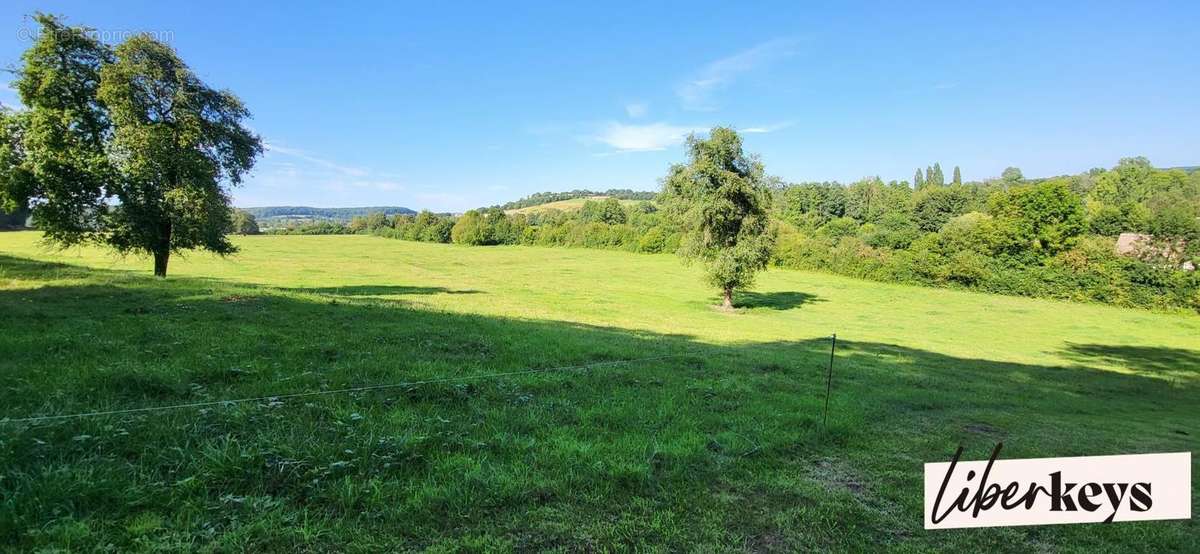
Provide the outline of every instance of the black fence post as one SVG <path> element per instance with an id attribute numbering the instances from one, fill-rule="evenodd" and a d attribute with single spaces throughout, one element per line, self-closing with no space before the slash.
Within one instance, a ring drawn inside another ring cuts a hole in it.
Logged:
<path id="1" fill-rule="evenodd" d="M 832 372 L 834 359 L 834 355 L 836 350 L 836 332 L 832 336 L 831 348 L 827 376 L 827 386 L 825 402 L 823 426 L 827 428 L 829 404 L 829 399 L 831 391 Z"/>

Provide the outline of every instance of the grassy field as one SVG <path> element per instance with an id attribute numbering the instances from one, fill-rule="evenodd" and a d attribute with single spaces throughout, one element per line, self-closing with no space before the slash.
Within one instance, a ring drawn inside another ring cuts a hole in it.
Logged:
<path id="1" fill-rule="evenodd" d="M 982 459 L 1002 440 L 1005 458 L 1196 451 L 1200 434 L 1200 317 L 873 283 L 817 273 L 769 270 L 735 314 L 712 309 L 717 297 L 672 256 L 587 250 L 439 245 L 361 236 L 280 236 L 239 238 L 240 254 L 223 259 L 197 253 L 173 258 L 169 280 L 154 280 L 148 259 L 118 259 L 98 250 L 47 251 L 35 233 L 0 233 L 0 416 L 9 418 L 200 402 L 462 377 L 394 388 L 81 419 L 0 423 L 0 548 L 138 551 L 628 550 L 865 551 L 1199 551 L 1200 527 L 1195 520 L 926 532 L 922 528 L 922 463 L 947 460 L 961 443 L 968 459 Z M 820 421 L 831 332 L 839 344 L 828 427 Z M 666 358 L 572 370 L 468 379 L 497 373 L 662 356 Z"/>
<path id="2" fill-rule="evenodd" d="M 588 201 L 601 201 L 607 199 L 609 196 L 596 196 L 563 200 L 516 209 L 506 210 L 506 213 L 513 214 L 523 213 L 527 214 L 551 210 L 572 211 L 582 208 L 583 204 Z M 642 201 L 635 200 L 619 199 L 620 203 L 627 206 L 636 205 Z"/>

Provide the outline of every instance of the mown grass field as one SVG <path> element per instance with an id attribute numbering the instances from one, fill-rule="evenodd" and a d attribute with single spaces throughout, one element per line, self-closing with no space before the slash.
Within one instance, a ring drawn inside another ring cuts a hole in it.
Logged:
<path id="1" fill-rule="evenodd" d="M 675 357 L 627 364 L 127 415 L 0 425 L 0 549 L 250 551 L 520 550 L 897 551 L 1199 551 L 1200 527 L 1195 520 L 926 532 L 922 528 L 922 463 L 947 460 L 961 443 L 968 459 L 982 459 L 1002 440 L 1005 458 L 1196 451 L 1200 436 L 1200 317 L 873 283 L 815 273 L 769 270 L 735 314 L 712 309 L 717 296 L 674 257 L 591 250 L 460 246 L 406 242 L 366 236 L 280 236 L 240 238 L 240 254 L 223 259 L 201 254 L 174 257 L 167 281 L 154 280 L 147 259 L 118 259 L 100 250 L 47 251 L 33 232 L 0 233 L 0 417 L 12 418 L 265 396 L 663 356 Z M 829 426 L 820 423 L 830 336 L 839 336 Z"/>

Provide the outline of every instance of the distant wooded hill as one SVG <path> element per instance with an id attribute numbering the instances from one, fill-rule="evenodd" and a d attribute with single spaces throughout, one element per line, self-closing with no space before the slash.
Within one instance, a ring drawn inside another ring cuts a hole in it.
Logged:
<path id="1" fill-rule="evenodd" d="M 388 216 L 416 214 L 414 210 L 405 207 L 391 206 L 334 208 L 323 208 L 300 206 L 271 206 L 261 207 L 240 208 L 255 217 L 260 227 L 284 227 L 290 225 L 324 221 L 346 223 L 355 217 L 364 216 L 374 213 L 381 213 Z"/>
<path id="2" fill-rule="evenodd" d="M 565 192 L 539 192 L 523 198 L 494 207 L 504 210 L 512 210 L 567 200 L 595 197 L 611 197 L 623 200 L 653 200 L 659 193 L 650 191 L 636 191 L 629 189 L 610 189 L 606 191 L 595 191 L 582 189 Z"/>

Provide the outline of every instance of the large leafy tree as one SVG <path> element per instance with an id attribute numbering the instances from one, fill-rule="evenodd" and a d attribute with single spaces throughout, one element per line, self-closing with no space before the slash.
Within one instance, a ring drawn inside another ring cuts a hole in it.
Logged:
<path id="1" fill-rule="evenodd" d="M 681 227 L 682 238 L 679 254 L 686 260 L 700 262 L 704 265 L 708 282 L 722 291 L 724 309 L 733 308 L 732 296 L 735 290 L 751 285 L 755 274 L 766 267 L 776 235 L 767 220 L 771 195 L 766 183 L 762 164 L 755 157 L 744 155 L 741 139 L 733 129 L 715 126 L 706 140 L 691 135 L 688 140 L 689 163 L 672 165 L 665 180 L 661 198 L 666 213 Z"/>
<path id="2" fill-rule="evenodd" d="M 131 37 L 114 50 L 96 40 L 88 28 L 68 26 L 54 16 L 36 15 L 42 30 L 32 47 L 25 52 L 15 85 L 27 110 L 0 113 L 0 199 L 6 211 L 31 206 L 35 223 L 52 242 L 64 245 L 91 242 L 109 245 L 123 252 L 138 251 L 154 254 L 156 276 L 165 276 L 171 252 L 197 248 L 224 254 L 235 250 L 224 236 L 232 222 L 227 187 L 238 184 L 262 151 L 260 139 L 241 124 L 250 115 L 241 102 L 228 91 L 217 91 L 202 83 L 168 46 L 143 35 Z"/>
<path id="3" fill-rule="evenodd" d="M 1069 181 L 1060 178 L 1016 187 L 993 195 L 989 201 L 989 212 L 999 219 L 1008 221 L 1024 247 L 1034 254 L 1048 256 L 1069 248 L 1085 230 L 1084 212 L 1079 198 L 1071 191 Z"/>
<path id="4" fill-rule="evenodd" d="M 230 92 L 214 90 L 201 81 L 170 47 L 146 35 L 133 36 L 115 49 L 115 61 L 102 67 L 99 98 L 109 108 L 113 125 L 112 156 L 123 178 L 116 194 L 121 204 L 114 212 L 110 243 L 121 251 L 148 251 L 154 255 L 156 276 L 165 276 L 171 252 L 197 248 L 223 254 L 235 251 L 225 236 L 231 214 L 226 186 L 238 184 L 262 151 L 261 140 L 241 124 L 250 114 L 240 100 Z"/>
<path id="5" fill-rule="evenodd" d="M 111 137 L 111 126 L 106 109 L 97 99 L 101 67 L 113 60 L 112 50 L 94 39 L 88 28 L 68 26 L 53 16 L 38 14 L 34 17 L 42 27 L 37 39 L 23 55 L 14 85 L 27 110 L 0 112 L 0 206 L 8 212 L 32 207 L 33 218 L 48 239 L 64 246 L 103 238 L 108 214 L 106 199 L 117 182 L 106 152 L 106 145 Z"/>
<path id="6" fill-rule="evenodd" d="M 971 202 L 971 192 L 964 187 L 936 187 L 928 186 L 914 194 L 913 201 L 913 219 L 921 230 L 925 232 L 936 232 L 952 218 L 965 213 L 969 210 Z"/>
<path id="7" fill-rule="evenodd" d="M 232 234 L 247 235 L 256 235 L 261 233 L 256 218 L 251 214 L 243 210 L 234 210 L 232 217 L 231 226 L 228 232 Z"/>

